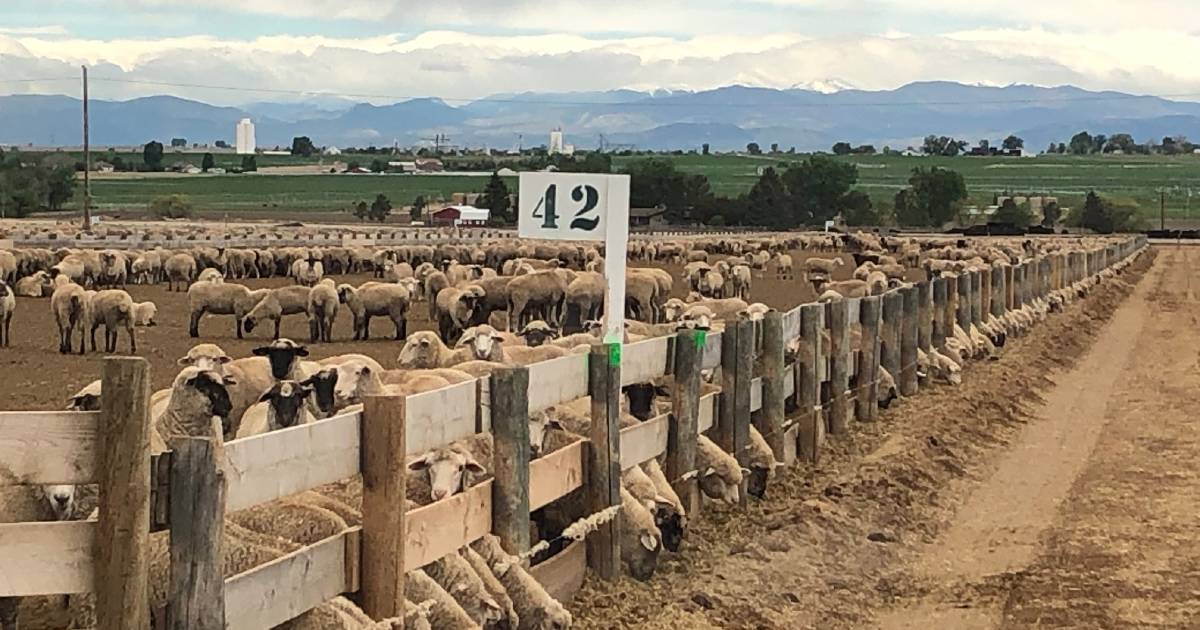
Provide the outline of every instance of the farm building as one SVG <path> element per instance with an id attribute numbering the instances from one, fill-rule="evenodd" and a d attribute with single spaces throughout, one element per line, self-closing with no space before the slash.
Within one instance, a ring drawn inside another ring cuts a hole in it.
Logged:
<path id="1" fill-rule="evenodd" d="M 658 207 L 653 208 L 630 208 L 629 215 L 629 222 L 631 227 L 653 227 L 664 226 L 668 223 L 665 218 L 666 209 Z"/>
<path id="2" fill-rule="evenodd" d="M 464 226 L 479 226 L 486 225 L 490 215 L 490 210 L 477 208 L 469 205 L 450 205 L 430 215 L 432 225 L 453 226 L 457 227 Z"/>

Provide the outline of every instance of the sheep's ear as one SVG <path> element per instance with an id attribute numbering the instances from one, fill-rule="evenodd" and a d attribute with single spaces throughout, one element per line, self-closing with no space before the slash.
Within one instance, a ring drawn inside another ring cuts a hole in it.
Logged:
<path id="1" fill-rule="evenodd" d="M 309 352 L 306 346 L 298 346 L 295 350 L 295 354 L 302 357 L 306 357 L 309 356 Z"/>
<path id="2" fill-rule="evenodd" d="M 407 466 L 408 470 L 415 472 L 419 472 L 427 469 L 431 463 L 428 456 L 426 456 L 410 461 Z"/>
<path id="3" fill-rule="evenodd" d="M 701 477 L 706 477 L 717 473 L 714 467 L 710 466 L 702 473 Z"/>
<path id="4" fill-rule="evenodd" d="M 485 467 L 480 464 L 472 457 L 468 456 L 464 464 L 464 468 L 466 471 L 476 475 L 481 475 L 487 472 Z"/>
<path id="5" fill-rule="evenodd" d="M 221 385 L 230 386 L 234 386 L 238 384 L 238 381 L 234 378 L 229 376 L 225 376 L 220 378 Z"/>
<path id="6" fill-rule="evenodd" d="M 665 387 L 657 384 L 654 388 L 654 392 L 656 396 L 666 397 L 670 396 L 670 391 Z"/>
<path id="7" fill-rule="evenodd" d="M 497 334 L 493 334 L 491 337 L 494 342 L 501 343 L 503 342 L 507 339 L 502 335 L 498 333 Z"/>
<path id="8" fill-rule="evenodd" d="M 225 355 L 216 358 L 216 363 L 223 365 L 230 363 L 233 360 L 229 356 Z"/>
<path id="9" fill-rule="evenodd" d="M 546 428 L 565 431 L 566 430 L 564 426 L 558 419 L 552 418 L 547 421 Z"/>
<path id="10" fill-rule="evenodd" d="M 262 394 L 259 398 L 259 402 L 266 402 L 272 399 L 277 396 L 280 392 L 279 384 L 277 383 Z"/>
<path id="11" fill-rule="evenodd" d="M 655 551 L 658 547 L 658 540 L 653 535 L 647 534 L 642 534 L 639 539 L 642 546 L 649 551 Z"/>
<path id="12" fill-rule="evenodd" d="M 185 367 L 192 365 L 192 361 L 191 358 L 185 355 L 185 356 L 179 358 L 176 363 L 180 366 Z"/>
<path id="13" fill-rule="evenodd" d="M 270 347 L 260 347 L 252 350 L 252 353 L 256 356 L 269 356 L 271 349 Z"/>
<path id="14" fill-rule="evenodd" d="M 671 508 L 675 507 L 675 503 L 665 497 L 661 495 L 656 495 L 653 501 L 656 506 Z"/>
<path id="15" fill-rule="evenodd" d="M 752 471 L 748 468 L 742 467 L 741 470 L 743 476 L 750 475 Z"/>
<path id="16" fill-rule="evenodd" d="M 515 333 L 514 334 L 519 337 L 526 337 L 529 332 L 529 331 L 528 327 L 525 328 Z"/>

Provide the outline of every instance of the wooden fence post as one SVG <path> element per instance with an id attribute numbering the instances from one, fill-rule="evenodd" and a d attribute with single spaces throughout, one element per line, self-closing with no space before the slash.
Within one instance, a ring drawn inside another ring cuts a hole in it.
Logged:
<path id="1" fill-rule="evenodd" d="M 976 271 L 969 272 L 971 287 L 971 322 L 977 324 L 983 323 L 982 296 L 982 280 L 981 272 Z"/>
<path id="2" fill-rule="evenodd" d="M 989 290 L 991 294 L 990 309 L 990 314 L 996 317 L 1002 317 L 1006 310 L 1005 279 L 1005 266 L 996 266 L 991 269 Z"/>
<path id="3" fill-rule="evenodd" d="M 958 276 L 958 302 L 956 306 L 956 322 L 964 331 L 969 330 L 969 326 L 972 320 L 972 298 L 971 291 L 972 287 L 971 276 L 970 272 L 964 272 Z"/>
<path id="4" fill-rule="evenodd" d="M 883 307 L 883 340 L 881 365 L 898 383 L 900 378 L 902 329 L 903 325 L 903 297 L 898 290 L 892 290 L 882 295 Z"/>
<path id="5" fill-rule="evenodd" d="M 698 436 L 698 422 L 702 359 L 706 336 L 704 331 L 684 330 L 677 333 L 674 351 L 672 400 L 673 414 L 669 422 L 665 472 L 688 514 L 697 514 L 700 506 L 698 490 L 698 480 L 693 477 L 683 479 L 684 475 L 695 469 L 695 454 Z"/>
<path id="6" fill-rule="evenodd" d="M 758 415 L 758 429 L 769 445 L 777 461 L 785 462 L 785 437 L 784 433 L 785 413 L 785 374 L 783 314 L 777 311 L 769 311 L 762 322 L 762 341 L 760 358 L 762 369 L 762 404 L 761 411 Z"/>
<path id="7" fill-rule="evenodd" d="M 928 353 L 932 347 L 933 325 L 933 289 L 931 281 L 925 281 L 917 284 L 918 298 L 918 347 L 924 352 Z"/>
<path id="8" fill-rule="evenodd" d="M 363 526 L 360 564 L 363 611 L 377 620 L 404 615 L 404 605 L 406 486 L 406 413 L 404 396 L 386 395 L 365 397 L 361 435 L 361 467 L 363 479 L 362 520 Z"/>
<path id="9" fill-rule="evenodd" d="M 896 377 L 898 387 L 902 396 L 911 396 L 916 394 L 918 389 L 917 362 L 918 334 L 918 292 L 916 286 L 907 286 L 899 290 L 902 301 L 902 314 L 903 318 L 900 345 L 900 353 L 901 367 L 900 372 Z"/>
<path id="10" fill-rule="evenodd" d="M 993 294 L 992 287 L 992 268 L 989 266 L 979 272 L 979 279 L 980 283 L 978 287 L 981 303 L 981 319 L 986 320 L 992 311 L 992 298 Z"/>
<path id="11" fill-rule="evenodd" d="M 1004 268 L 1005 286 L 1005 298 L 1006 312 L 1017 309 L 1016 299 L 1017 265 L 1011 265 Z"/>
<path id="12" fill-rule="evenodd" d="M 586 502 L 587 515 L 621 504 L 620 483 L 621 475 L 619 421 L 620 415 L 620 344 L 597 344 L 592 347 L 589 356 L 589 393 L 591 398 L 592 416 L 589 437 Z M 620 574 L 620 513 L 616 518 L 601 526 L 587 537 L 588 564 L 604 580 L 615 580 Z"/>
<path id="13" fill-rule="evenodd" d="M 819 462 L 820 448 L 824 441 L 825 429 L 823 415 L 819 407 L 820 393 L 820 382 L 818 362 L 823 360 L 821 335 L 824 325 L 824 305 L 813 303 L 801 306 L 801 325 L 800 350 L 796 363 L 796 369 L 798 376 L 798 401 L 800 421 L 800 428 L 798 436 L 800 457 L 815 464 Z"/>
<path id="14" fill-rule="evenodd" d="M 722 334 L 722 392 L 720 396 L 720 410 L 715 433 L 715 442 L 723 449 L 732 454 L 745 466 L 749 459 L 750 386 L 753 375 L 754 322 L 738 321 L 727 325 Z M 742 497 L 744 504 L 747 493 L 743 492 Z"/>
<path id="15" fill-rule="evenodd" d="M 874 421 L 877 416 L 877 382 L 881 351 L 882 298 L 878 296 L 860 298 L 861 349 L 857 368 L 856 417 L 859 421 Z"/>
<path id="16" fill-rule="evenodd" d="M 103 359 L 101 411 L 96 458 L 100 510 L 93 551 L 96 626 L 98 630 L 150 630 L 148 581 L 149 576 L 150 468 L 150 437 L 153 430 L 149 413 L 150 373 L 148 361 L 138 357 L 112 357 Z"/>
<path id="17" fill-rule="evenodd" d="M 939 277 L 932 280 L 933 292 L 933 317 L 931 343 L 933 348 L 939 350 L 943 349 L 949 328 L 948 323 L 953 320 L 948 317 L 948 312 L 951 308 L 948 296 L 949 278 Z"/>
<path id="18" fill-rule="evenodd" d="M 171 440 L 172 455 L 170 489 L 170 572 L 167 609 L 168 627 L 172 630 L 223 630 L 225 626 L 224 585 L 222 562 L 222 542 L 224 519 L 226 481 L 217 461 L 217 446 L 211 438 L 179 437 Z"/>
<path id="19" fill-rule="evenodd" d="M 528 395 L 529 381 L 528 369 L 523 366 L 496 370 L 490 377 L 492 431 L 494 439 L 492 501 L 492 530 L 499 538 L 505 550 L 510 554 L 519 555 L 527 551 L 530 545 L 529 467 L 531 456 L 530 448 Z"/>
<path id="20" fill-rule="evenodd" d="M 850 343 L 849 306 L 847 300 L 837 300 L 825 304 L 830 333 L 830 412 L 829 433 L 834 434 L 846 433 L 849 411 L 849 403 L 846 392 L 849 387 L 849 364 L 851 353 Z"/>

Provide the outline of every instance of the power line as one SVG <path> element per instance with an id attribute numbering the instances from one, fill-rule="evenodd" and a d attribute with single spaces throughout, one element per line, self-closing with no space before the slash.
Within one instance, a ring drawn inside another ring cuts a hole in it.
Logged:
<path id="1" fill-rule="evenodd" d="M 0 78 L 0 83 L 22 83 L 45 82 L 63 82 L 67 81 L 74 82 L 78 80 L 78 77 L 50 77 L 46 78 L 16 78 L 10 79 Z"/>

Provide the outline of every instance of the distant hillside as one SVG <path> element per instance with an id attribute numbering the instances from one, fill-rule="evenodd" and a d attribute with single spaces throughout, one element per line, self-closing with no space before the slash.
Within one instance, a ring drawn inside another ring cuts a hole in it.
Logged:
<path id="1" fill-rule="evenodd" d="M 1108 134 L 1127 132 L 1140 141 L 1180 133 L 1200 140 L 1200 104 L 1110 92 L 1092 92 L 1069 86 L 1050 88 L 1029 86 L 985 87 L 946 82 L 921 82 L 886 91 L 786 89 L 731 86 L 699 92 L 635 91 L 495 95 L 456 107 L 437 99 L 418 99 L 387 105 L 373 105 L 328 98 L 300 104 L 257 103 L 241 108 L 215 106 L 165 95 L 124 101 L 92 102 L 92 140 L 95 145 L 129 145 L 181 136 L 191 142 L 232 141 L 235 122 L 247 115 L 256 121 L 259 146 L 288 145 L 294 135 L 309 135 L 319 146 L 412 145 L 442 133 L 458 146 L 488 146 L 499 149 L 544 144 L 551 128 L 563 127 L 567 142 L 582 148 L 595 147 L 601 141 L 647 149 L 694 149 L 707 142 L 713 150 L 742 149 L 748 142 L 807 150 L 827 150 L 836 140 L 899 148 L 918 144 L 926 134 L 951 135 L 973 143 L 983 137 L 996 141 L 1013 132 L 1023 137 L 1028 147 L 1039 150 L 1051 142 L 1064 142 L 1079 129 Z M 68 145 L 80 142 L 80 106 L 77 99 L 63 96 L 0 96 L 0 144 Z"/>

